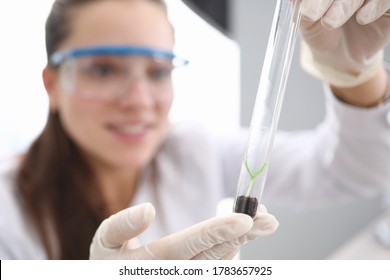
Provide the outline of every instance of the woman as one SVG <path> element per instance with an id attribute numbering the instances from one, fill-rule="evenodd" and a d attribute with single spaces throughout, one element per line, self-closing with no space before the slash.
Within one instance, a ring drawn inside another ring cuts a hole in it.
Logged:
<path id="1" fill-rule="evenodd" d="M 1 236 L 0 243 L 7 258 L 47 258 L 77 259 L 88 258 L 231 258 L 244 242 L 276 231 L 277 221 L 261 206 L 253 222 L 244 215 L 239 214 L 205 220 L 213 215 L 217 203 L 221 198 L 234 195 L 246 139 L 245 132 L 234 139 L 223 140 L 214 138 L 200 128 L 170 126 L 167 117 L 173 96 L 170 74 L 176 64 L 185 63 L 173 54 L 174 34 L 161 0 L 58 0 L 54 4 L 46 25 L 46 42 L 48 65 L 43 72 L 43 78 L 50 102 L 50 115 L 45 129 L 17 164 L 16 172 L 9 171 L 2 188 L 5 210 L 14 220 L 5 219 L 4 225 L 10 229 Z M 330 105 L 329 116 L 319 132 L 300 136 L 282 135 L 276 141 L 268 182 L 270 187 L 264 199 L 295 200 L 298 193 L 300 201 L 310 200 L 315 203 L 351 196 L 352 191 L 361 193 L 369 189 L 378 189 L 390 181 L 386 170 L 390 165 L 389 160 L 380 156 L 390 151 L 390 142 L 383 134 L 389 134 L 389 127 L 378 126 L 378 118 L 384 119 L 389 107 L 383 104 L 388 76 L 381 63 L 377 68 L 351 87 L 330 83 L 334 92 L 339 98 L 358 106 L 374 107 L 368 113 L 340 102 L 327 90 Z M 315 29 L 323 30 L 320 20 L 324 21 L 333 1 L 303 1 L 304 11 L 317 6 L 318 18 L 303 21 L 302 29 L 313 55 L 311 65 L 320 65 L 323 52 L 315 46 L 319 39 L 308 31 Z M 390 40 L 387 34 L 382 43 L 364 52 L 373 55 Z M 347 21 L 360 7 L 349 3 L 350 12 L 343 17 Z M 372 129 L 376 129 L 374 135 L 368 139 L 362 136 Z M 369 88 L 369 96 L 359 94 L 362 88 Z M 363 163 L 363 159 L 378 164 L 368 167 Z M 369 142 L 371 148 L 368 152 L 361 149 Z M 370 67 L 361 63 L 359 71 Z M 341 65 L 349 69 L 348 60 Z M 356 172 L 361 172 L 359 178 L 354 177 Z M 89 256 L 89 245 L 94 237 Z M 19 249 L 13 244 L 21 244 Z"/>

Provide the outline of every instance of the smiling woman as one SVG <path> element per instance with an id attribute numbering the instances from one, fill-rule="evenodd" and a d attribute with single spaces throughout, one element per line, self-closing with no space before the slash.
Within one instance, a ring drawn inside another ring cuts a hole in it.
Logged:
<path id="1" fill-rule="evenodd" d="M 229 39 L 199 17 L 190 9 L 180 1 L 167 1 L 170 19 L 175 27 L 176 51 L 192 61 L 186 68 L 173 73 L 173 87 L 177 93 L 170 114 L 171 121 L 191 120 L 199 122 L 213 130 L 223 132 L 238 128 L 239 124 L 239 50 L 237 44 Z M 0 129 L 2 137 L 0 139 L 0 161 L 26 149 L 42 130 L 45 124 L 48 112 L 48 100 L 41 77 L 41 71 L 46 63 L 46 55 L 44 51 L 44 22 L 54 0 L 46 0 L 35 3 L 27 0 L 22 0 L 17 3 L 11 1 L 1 4 L 0 15 L 0 29 L 4 42 L 0 56 L 3 65 L 0 69 L 1 85 L 1 92 L 8 94 L 0 94 Z M 213 113 L 217 106 L 224 100 L 224 107 L 220 109 L 218 114 Z M 201 47 L 196 43 L 205 40 L 210 43 Z M 198 114 L 198 107 L 203 107 L 203 114 Z M 16 13 L 20 15 L 19 20 L 12 15 Z M 207 92 L 215 92 L 211 97 Z M 189 34 L 188 30 L 197 30 Z M 15 63 L 16 56 L 18 61 L 23 63 Z M 204 103 L 210 104 L 206 109 Z M 19 5 L 23 5 L 24 9 L 20 9 Z M 22 33 L 24 36 L 15 36 Z M 19 82 L 22 76 L 23 82 Z"/>
<path id="2" fill-rule="evenodd" d="M 49 104 L 49 116 L 42 130 L 25 152 L 8 166 L 0 184 L 14 188 L 18 195 L 12 198 L 7 187 L 0 188 L 2 199 L 15 199 L 15 204 L 7 209 L 11 229 L 0 236 L 0 257 L 9 252 L 8 258 L 48 258 L 77 259 L 88 258 L 90 242 L 100 223 L 109 216 L 118 212 L 118 221 L 122 221 L 122 215 L 133 219 L 142 213 L 152 215 L 152 207 L 143 204 L 142 192 L 155 185 L 154 180 L 165 173 L 157 167 L 156 156 L 161 154 L 176 136 L 176 127 L 172 124 L 169 114 L 173 101 L 174 84 L 172 78 L 174 69 L 189 63 L 174 53 L 174 43 L 179 41 L 181 30 L 175 36 L 168 15 L 173 16 L 175 24 L 183 20 L 183 5 L 174 5 L 169 1 L 168 11 L 163 0 L 55 0 L 46 22 L 46 49 L 47 64 L 44 68 L 42 77 Z M 210 220 L 178 233 L 175 245 L 186 250 L 171 254 L 172 244 L 162 239 L 154 244 L 160 249 L 152 255 L 162 258 L 208 258 L 216 256 L 212 251 L 218 239 L 218 252 L 224 259 L 233 255 L 246 239 L 235 240 L 248 232 L 250 239 L 257 235 L 256 228 L 265 221 L 254 222 L 243 215 L 233 215 L 229 218 Z M 168 233 L 175 232 L 209 217 L 216 204 L 215 197 L 208 210 L 175 225 L 170 229 L 159 229 L 145 240 L 157 239 Z M 23 250 L 9 249 L 7 243 L 2 242 L 15 232 L 25 232 Z M 19 216 L 17 203 L 23 203 L 22 210 L 35 230 L 32 235 L 28 235 L 23 222 L 11 222 L 13 216 Z M 203 61 L 218 63 L 220 68 L 225 67 L 209 49 Z M 235 45 L 230 49 L 232 61 L 237 62 L 237 49 Z M 209 228 L 208 234 L 217 235 L 205 243 L 204 228 Z M 93 257 L 110 257 L 99 250 L 93 249 Z M 217 90 L 226 101 L 230 98 L 228 92 Z M 276 228 L 274 217 L 262 210 L 262 215 L 270 218 Z M 202 82 L 202 73 L 196 81 L 211 89 L 210 84 Z M 227 240 L 226 249 L 221 251 L 220 240 Z M 135 204 L 141 205 L 124 212 L 119 211 Z M 233 225 L 225 230 L 220 231 L 220 225 Z M 116 229 L 117 225 L 110 225 L 108 230 Z M 145 188 L 138 192 L 138 187 L 144 184 Z M 186 235 L 199 238 L 187 240 Z"/>

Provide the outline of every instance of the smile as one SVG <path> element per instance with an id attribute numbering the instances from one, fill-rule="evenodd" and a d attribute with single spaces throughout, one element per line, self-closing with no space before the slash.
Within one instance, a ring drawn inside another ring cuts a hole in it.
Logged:
<path id="1" fill-rule="evenodd" d="M 145 132 L 146 130 L 146 126 L 144 125 L 125 125 L 121 126 L 117 126 L 113 128 L 119 132 L 129 134 L 141 134 Z"/>

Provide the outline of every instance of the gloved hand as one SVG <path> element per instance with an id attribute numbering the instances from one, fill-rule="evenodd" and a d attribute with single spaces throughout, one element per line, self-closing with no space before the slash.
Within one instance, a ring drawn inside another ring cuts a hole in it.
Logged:
<path id="1" fill-rule="evenodd" d="M 96 232 L 90 247 L 90 259 L 138 259 L 142 260 L 151 259 L 227 259 L 232 258 L 244 243 L 262 236 L 271 234 L 276 230 L 278 223 L 274 217 L 266 212 L 265 207 L 259 207 L 258 215 L 253 219 L 246 215 L 242 214 L 233 214 L 223 217 L 217 217 L 209 219 L 185 229 L 181 231 L 145 245 L 140 245 L 136 238 L 141 233 L 150 225 L 154 217 L 155 211 L 153 205 L 146 203 L 126 209 L 115 214 L 103 221 Z"/>
<path id="2" fill-rule="evenodd" d="M 375 75 L 383 65 L 383 48 L 390 40 L 390 16 L 384 15 L 390 8 L 390 0 L 302 0 L 301 7 L 302 16 L 301 25 L 301 33 L 304 40 L 301 50 L 301 63 L 304 70 L 316 77 L 336 87 L 347 88 L 357 86 L 367 81 Z"/>

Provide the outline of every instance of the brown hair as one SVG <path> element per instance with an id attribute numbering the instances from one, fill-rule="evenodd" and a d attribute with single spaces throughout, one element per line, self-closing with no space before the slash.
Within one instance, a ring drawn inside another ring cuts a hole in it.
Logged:
<path id="1" fill-rule="evenodd" d="M 102 220 L 109 215 L 97 181 L 95 180 L 91 170 L 75 142 L 66 133 L 57 112 L 50 112 L 46 125 L 39 137 L 34 141 L 23 159 L 16 176 L 16 183 L 20 190 L 25 203 L 25 206 L 37 228 L 49 258 L 74 259 L 89 259 L 89 247 L 95 232 Z M 81 5 L 98 1 L 109 1 L 107 0 L 55 0 L 46 23 L 46 49 L 48 58 L 56 51 L 61 43 L 66 39 L 70 32 L 71 11 Z M 166 10 L 164 0 L 148 0 L 159 4 Z M 53 244 L 53 233 L 55 237 Z"/>

